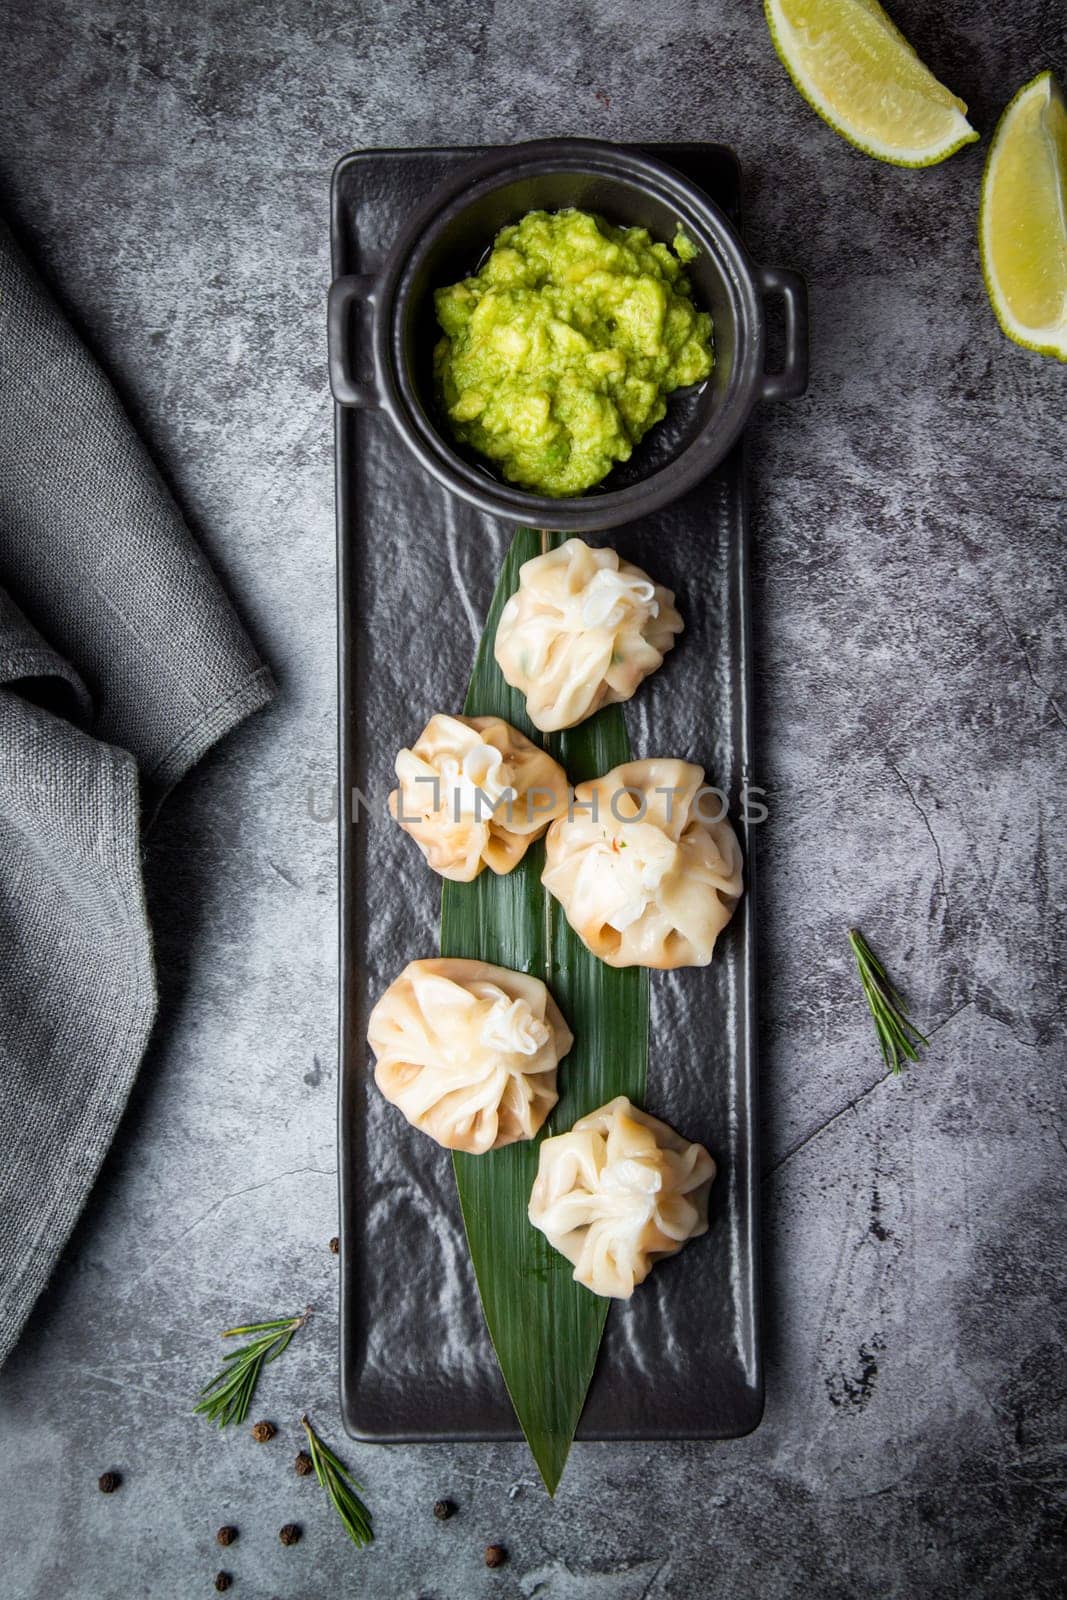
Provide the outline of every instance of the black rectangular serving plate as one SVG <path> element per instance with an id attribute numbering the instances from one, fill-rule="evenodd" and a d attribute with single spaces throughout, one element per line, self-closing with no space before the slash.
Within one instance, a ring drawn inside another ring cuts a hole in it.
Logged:
<path id="1" fill-rule="evenodd" d="M 447 1152 L 412 1129 L 375 1089 L 365 1039 L 369 1007 L 409 960 L 437 954 L 440 883 L 384 810 L 397 750 L 413 741 L 432 713 L 459 709 L 495 580 L 513 530 L 451 498 L 411 459 L 382 413 L 336 409 L 340 731 L 340 977 L 339 1172 L 341 1223 L 341 1397 L 344 1425 L 357 1438 L 382 1442 L 513 1439 L 520 1435 L 484 1325 Z M 709 1234 L 659 1266 L 628 1303 L 615 1302 L 577 1438 L 588 1440 L 727 1438 L 755 1428 L 764 1405 L 759 1330 L 753 851 L 739 797 L 753 784 L 747 507 L 740 447 L 712 476 L 664 513 L 600 537 L 676 592 L 687 629 L 661 671 L 644 684 L 626 711 L 634 757 L 675 756 L 697 761 L 728 797 L 746 859 L 746 894 L 708 969 L 653 975 L 647 1109 L 708 1146 L 718 1162 Z M 411 210 L 477 150 L 360 150 L 338 164 L 331 189 L 333 274 L 375 272 Z M 736 220 L 739 180 L 736 159 L 720 145 L 648 146 L 699 184 Z"/>

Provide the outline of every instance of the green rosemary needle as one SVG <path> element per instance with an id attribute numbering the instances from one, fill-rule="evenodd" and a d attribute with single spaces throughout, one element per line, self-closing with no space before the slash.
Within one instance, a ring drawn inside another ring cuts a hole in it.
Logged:
<path id="1" fill-rule="evenodd" d="M 918 1046 L 928 1046 L 929 1041 L 911 1021 L 906 1012 L 903 1000 L 891 984 L 884 969 L 858 930 L 852 928 L 847 935 L 855 957 L 862 986 L 874 1023 L 885 1064 L 892 1073 L 899 1074 L 902 1069 L 902 1057 L 914 1062 L 919 1060 Z"/>
<path id="2" fill-rule="evenodd" d="M 350 1539 L 360 1548 L 367 1546 L 374 1539 L 370 1514 L 360 1497 L 361 1486 L 353 1479 L 349 1470 L 316 1434 L 305 1413 L 300 1419 L 308 1440 L 310 1455 L 319 1484 L 324 1487 Z"/>
<path id="3" fill-rule="evenodd" d="M 201 1396 L 193 1413 L 202 1413 L 221 1427 L 244 1422 L 263 1367 L 278 1357 L 287 1347 L 293 1335 L 307 1320 L 311 1313 L 310 1306 L 300 1315 L 240 1326 L 224 1331 L 221 1338 L 255 1335 L 250 1342 L 231 1351 L 223 1357 L 224 1367 L 200 1392 Z"/>

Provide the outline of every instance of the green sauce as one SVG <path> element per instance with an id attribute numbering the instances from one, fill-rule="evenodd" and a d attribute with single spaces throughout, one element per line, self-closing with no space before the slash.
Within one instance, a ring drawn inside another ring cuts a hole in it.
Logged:
<path id="1" fill-rule="evenodd" d="M 553 497 L 576 495 L 600 481 L 664 415 L 669 392 L 705 380 L 713 366 L 711 317 L 696 309 L 679 255 L 690 260 L 697 250 L 679 228 L 673 251 L 640 228 L 618 228 L 590 214 L 569 208 L 558 213 L 532 212 L 499 233 L 489 256 L 476 275 L 435 293 L 437 317 L 444 334 L 433 353 L 438 390 L 457 438 L 498 464 L 508 480 Z"/>
<path id="2" fill-rule="evenodd" d="M 681 224 L 679 224 L 672 244 L 673 251 L 680 261 L 687 264 L 697 258 L 700 252 L 698 247 Z"/>

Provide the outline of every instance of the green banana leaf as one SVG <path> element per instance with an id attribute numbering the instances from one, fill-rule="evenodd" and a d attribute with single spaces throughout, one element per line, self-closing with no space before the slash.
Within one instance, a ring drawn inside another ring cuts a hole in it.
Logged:
<path id="1" fill-rule="evenodd" d="M 539 1138 L 478 1156 L 455 1153 L 455 1173 L 469 1245 L 488 1328 L 515 1412 L 549 1493 L 556 1492 L 592 1377 L 609 1303 L 573 1281 L 571 1266 L 528 1221 L 527 1208 L 538 1165 Z M 572 1029 L 576 1042 L 559 1069 L 560 1100 L 540 1137 L 568 1130 L 574 1121 L 620 1093 L 643 1104 L 648 1052 L 648 973 L 642 969 L 615 970 L 596 960 L 571 930 L 555 900 L 539 885 L 545 851 L 538 841 L 511 873 L 501 878 L 487 870 L 469 884 L 445 882 L 442 895 L 441 955 L 482 960 L 539 976 L 545 981 Z M 497 624 L 506 600 L 517 586 L 520 565 L 549 546 L 556 536 L 519 529 L 509 551 L 494 594 L 464 707 L 466 715 L 499 715 L 533 739 L 546 745 L 576 786 L 631 758 L 622 708 L 610 706 L 562 736 L 540 736 L 526 717 L 524 697 L 506 684 L 492 654 Z"/>

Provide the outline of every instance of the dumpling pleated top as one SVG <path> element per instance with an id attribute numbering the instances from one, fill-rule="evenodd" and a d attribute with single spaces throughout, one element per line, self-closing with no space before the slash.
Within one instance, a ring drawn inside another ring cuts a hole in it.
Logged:
<path id="1" fill-rule="evenodd" d="M 635 1108 L 623 1095 L 576 1122 L 570 1132 L 544 1140 L 540 1148 L 539 1167 L 529 1205 L 529 1219 L 574 1266 L 574 1279 L 600 1296 L 627 1299 L 657 1261 L 678 1252 L 687 1241 L 708 1231 L 708 1195 L 717 1168 L 705 1146 L 686 1140 L 665 1123 Z"/>
<path id="2" fill-rule="evenodd" d="M 705 783 L 701 767 L 672 758 L 629 762 L 575 789 L 570 814 L 559 817 L 549 829 L 542 883 L 559 901 L 572 928 L 597 958 L 614 967 L 641 966 L 665 969 L 709 964 L 718 935 L 729 921 L 743 888 L 740 846 L 729 822 L 718 816 L 722 801 Z"/>
<path id="3" fill-rule="evenodd" d="M 390 814 L 415 841 L 432 870 L 453 881 L 471 881 L 487 866 L 497 874 L 507 874 L 518 864 L 531 843 L 542 835 L 552 819 L 566 811 L 569 789 L 565 772 L 553 758 L 500 717 L 471 717 L 436 714 L 430 720 L 412 748 L 400 750 L 395 765 L 398 787 L 389 795 Z"/>
<path id="4" fill-rule="evenodd" d="M 368 1041 L 376 1058 L 375 1079 L 384 1097 L 398 1107 L 409 1122 L 445 1147 L 478 1154 L 535 1136 L 557 1101 L 557 1064 L 572 1046 L 573 1037 L 544 983 L 537 978 L 486 963 L 455 958 L 413 960 L 378 1000 L 369 1018 Z"/>
<path id="5" fill-rule="evenodd" d="M 671 592 L 609 548 L 593 548 L 576 538 L 523 564 L 518 588 L 503 608 L 495 639 L 495 657 L 507 682 L 526 696 L 526 709 L 532 723 L 543 733 L 572 728 L 605 705 L 629 700 L 644 679 L 658 669 L 684 627 Z"/>

